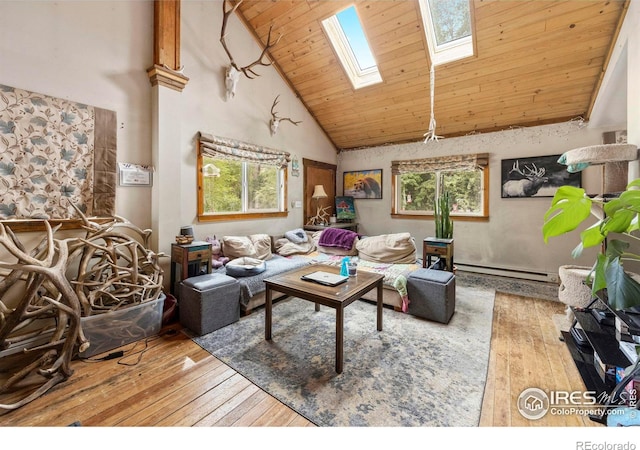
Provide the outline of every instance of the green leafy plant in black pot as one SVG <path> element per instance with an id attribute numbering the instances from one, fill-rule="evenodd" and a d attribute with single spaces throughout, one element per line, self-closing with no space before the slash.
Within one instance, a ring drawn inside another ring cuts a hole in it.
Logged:
<path id="1" fill-rule="evenodd" d="M 580 232 L 580 242 L 571 253 L 574 258 L 580 256 L 585 248 L 600 246 L 604 249 L 599 253 L 588 278 L 594 295 L 606 288 L 608 305 L 612 308 L 618 310 L 640 306 L 640 284 L 624 268 L 624 261 L 640 261 L 640 255 L 631 250 L 631 242 L 640 242 L 640 238 L 632 233 L 640 229 L 640 185 L 640 178 L 628 183 L 625 191 L 617 197 L 609 199 L 592 198 L 585 194 L 584 189 L 571 186 L 562 186 L 556 191 L 550 207 L 545 213 L 542 231 L 545 243 L 552 237 L 568 233 L 576 229 L 592 215 L 592 211 L 599 208 L 604 213 L 596 216 L 597 222 Z M 608 238 L 613 233 L 615 238 Z"/>

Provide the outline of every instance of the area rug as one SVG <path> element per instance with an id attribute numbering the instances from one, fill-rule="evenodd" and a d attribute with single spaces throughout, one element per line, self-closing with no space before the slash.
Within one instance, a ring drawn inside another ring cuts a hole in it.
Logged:
<path id="1" fill-rule="evenodd" d="M 376 331 L 376 309 L 373 303 L 356 301 L 345 309 L 344 370 L 340 375 L 335 372 L 335 310 L 325 307 L 316 313 L 312 303 L 294 298 L 275 303 L 273 311 L 273 341 L 264 340 L 264 309 L 260 309 L 233 324 L 201 337 L 191 337 L 195 342 L 264 390 L 318 426 L 404 426 L 478 426 L 488 363 L 495 291 L 456 287 L 456 311 L 448 325 L 440 324 L 385 308 L 383 318 L 383 332 Z"/>

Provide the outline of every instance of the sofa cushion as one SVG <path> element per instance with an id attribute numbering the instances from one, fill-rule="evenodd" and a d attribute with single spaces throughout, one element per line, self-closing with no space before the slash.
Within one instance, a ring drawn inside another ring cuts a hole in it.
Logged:
<path id="1" fill-rule="evenodd" d="M 263 260 L 267 260 L 272 257 L 271 246 L 271 237 L 267 234 L 256 234 L 247 236 L 225 236 L 222 240 L 222 249 L 224 256 L 233 259 L 244 257 L 249 257 Z"/>
<path id="2" fill-rule="evenodd" d="M 279 238 L 274 239 L 274 247 L 275 253 L 282 256 L 301 255 L 308 254 L 316 250 L 316 245 L 312 238 L 308 235 L 307 241 L 300 243 L 295 243 L 285 237 Z"/>
<path id="3" fill-rule="evenodd" d="M 230 277 L 245 277 L 260 274 L 266 270 L 266 266 L 265 261 L 256 258 L 246 257 L 242 257 L 230 261 L 226 266 L 226 274 Z"/>
<path id="4" fill-rule="evenodd" d="M 417 258 L 417 253 L 414 238 L 407 232 L 401 233 L 373 236 L 364 238 L 356 242 L 356 248 L 361 259 L 369 261 L 376 262 L 399 264 L 408 264 L 415 263 Z"/>

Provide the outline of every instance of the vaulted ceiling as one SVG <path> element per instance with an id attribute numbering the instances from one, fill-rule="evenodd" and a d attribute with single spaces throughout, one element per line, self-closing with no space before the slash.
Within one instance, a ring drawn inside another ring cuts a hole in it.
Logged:
<path id="1" fill-rule="evenodd" d="M 236 11 L 264 46 L 271 26 L 275 37 L 282 36 L 279 42 L 268 51 L 274 64 L 337 148 L 341 150 L 421 140 L 428 129 L 431 115 L 430 62 L 418 0 L 277 0 L 243 0 Z M 433 113 L 436 120 L 436 135 L 447 137 L 566 121 L 579 117 L 588 120 L 614 43 L 628 5 L 626 0 L 576 0 L 471 0 L 473 31 L 475 38 L 475 56 L 436 67 L 435 76 Z M 320 22 L 350 5 L 355 5 L 383 79 L 382 83 L 354 91 Z"/>

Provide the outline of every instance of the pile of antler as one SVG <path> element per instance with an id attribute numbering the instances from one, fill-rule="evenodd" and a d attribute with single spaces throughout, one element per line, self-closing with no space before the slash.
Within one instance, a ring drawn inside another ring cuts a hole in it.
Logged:
<path id="1" fill-rule="evenodd" d="M 0 373 L 9 371 L 8 377 L 0 378 L 0 393 L 11 401 L 0 400 L 0 409 L 16 409 L 40 396 L 52 387 L 72 375 L 70 364 L 77 352 L 85 351 L 90 345 L 82 332 L 81 317 L 104 313 L 123 307 L 157 299 L 162 292 L 162 270 L 157 262 L 160 255 L 147 250 L 151 230 L 141 230 L 122 218 L 117 217 L 107 224 L 98 224 L 90 221 L 76 209 L 82 217 L 85 236 L 60 239 L 53 237 L 59 227 L 53 228 L 45 220 L 46 234 L 34 249 L 28 251 L 10 228 L 0 223 L 0 245 L 16 260 L 12 262 L 0 261 L 0 356 L 3 349 L 8 356 L 0 358 Z M 12 389 L 18 389 L 22 381 L 28 379 L 29 385 L 39 386 L 17 399 L 11 395 Z"/>

